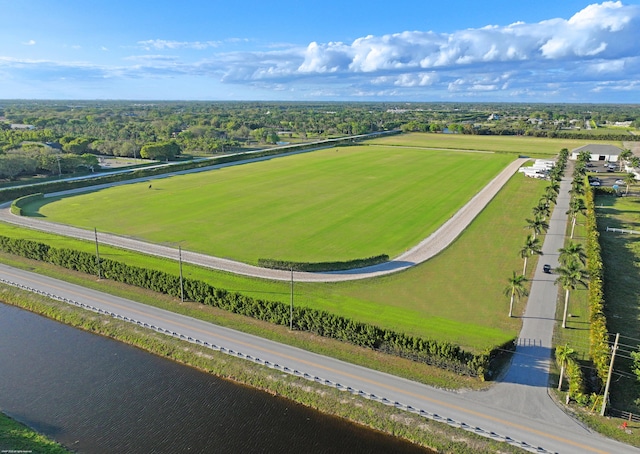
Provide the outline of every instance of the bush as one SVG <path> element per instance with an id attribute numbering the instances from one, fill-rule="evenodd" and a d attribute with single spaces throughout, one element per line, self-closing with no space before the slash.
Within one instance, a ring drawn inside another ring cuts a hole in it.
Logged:
<path id="1" fill-rule="evenodd" d="M 318 335 L 352 343 L 359 346 L 378 350 L 433 365 L 462 374 L 484 378 L 490 373 L 490 362 L 499 349 L 487 353 L 475 354 L 462 350 L 459 346 L 430 339 L 424 339 L 348 319 L 325 311 L 302 307 L 295 307 L 292 322 L 294 329 L 309 331 Z M 290 305 L 281 302 L 261 300 L 215 287 L 202 281 L 183 279 L 185 298 L 190 300 L 261 320 L 285 326 L 290 323 Z M 32 259 L 47 262 L 70 269 L 90 274 L 97 274 L 98 266 L 95 254 L 68 249 L 57 248 L 33 241 L 0 236 L 0 250 Z M 160 271 L 132 266 L 111 259 L 100 259 L 100 267 L 103 277 L 176 297 L 180 296 L 180 277 Z"/>

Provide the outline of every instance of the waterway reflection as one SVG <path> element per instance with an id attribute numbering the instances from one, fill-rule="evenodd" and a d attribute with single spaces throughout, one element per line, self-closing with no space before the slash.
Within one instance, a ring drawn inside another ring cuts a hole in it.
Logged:
<path id="1" fill-rule="evenodd" d="M 206 453 L 249 452 L 272 453 L 294 452 L 317 453 L 425 453 L 422 449 L 388 436 L 356 426 L 252 389 L 236 385 L 114 341 L 84 332 L 13 307 L 0 303 L 0 409 L 8 414 L 76 451 L 84 453 Z"/>

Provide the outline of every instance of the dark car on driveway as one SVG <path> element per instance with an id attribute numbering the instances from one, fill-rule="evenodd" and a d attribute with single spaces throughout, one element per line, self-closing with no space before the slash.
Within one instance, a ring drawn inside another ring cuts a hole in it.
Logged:
<path id="1" fill-rule="evenodd" d="M 544 263 L 543 268 L 544 273 L 550 274 L 551 272 L 551 266 L 549 264 L 545 264 Z"/>

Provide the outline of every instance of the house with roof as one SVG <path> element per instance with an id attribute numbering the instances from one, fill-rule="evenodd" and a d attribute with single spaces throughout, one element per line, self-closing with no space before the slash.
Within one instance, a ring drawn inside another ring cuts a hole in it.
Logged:
<path id="1" fill-rule="evenodd" d="M 591 156 L 591 161 L 610 162 L 616 162 L 619 160 L 619 156 L 622 150 L 616 146 L 603 144 L 588 144 L 572 150 L 570 159 L 576 160 L 579 154 L 584 151 L 588 151 Z"/>

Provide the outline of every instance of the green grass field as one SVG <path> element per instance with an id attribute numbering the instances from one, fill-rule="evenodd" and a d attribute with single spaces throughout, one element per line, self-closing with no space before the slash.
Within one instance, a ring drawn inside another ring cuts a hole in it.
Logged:
<path id="1" fill-rule="evenodd" d="M 323 309 L 355 319 L 419 336 L 449 341 L 474 351 L 481 351 L 506 341 L 517 333 L 520 325 L 517 318 L 507 318 L 508 301 L 502 293 L 508 275 L 514 270 L 520 270 L 523 263 L 517 253 L 525 237 L 524 220 L 543 191 L 545 183 L 516 174 L 457 241 L 435 258 L 408 271 L 382 278 L 332 284 L 294 283 L 294 304 Z M 184 265 L 185 277 L 203 280 L 219 287 L 260 298 L 289 302 L 289 284 L 249 278 Z M 38 240 L 59 247 L 73 247 L 89 252 L 95 251 L 94 244 L 0 224 L 0 235 Z M 177 275 L 178 267 L 175 261 L 153 258 L 100 245 L 101 257 L 124 261 L 129 264 L 164 270 Z M 522 305 L 517 305 L 516 313 L 522 310 Z"/>
<path id="2" fill-rule="evenodd" d="M 417 243 L 434 231 L 512 160 L 513 156 L 386 147 L 355 146 L 325 150 L 207 172 L 155 180 L 150 190 L 147 183 L 125 185 L 57 200 L 47 199 L 41 205 L 28 206 L 25 210 L 53 221 L 139 238 L 158 243 L 181 245 L 185 249 L 252 263 L 261 258 L 312 262 L 349 260 L 384 254 L 394 257 Z"/>
<path id="3" fill-rule="evenodd" d="M 205 231 L 209 240 L 222 229 L 221 242 L 233 233 L 245 250 L 253 249 L 258 241 L 249 237 L 258 227 L 250 222 L 272 212 L 284 213 L 288 207 L 278 206 L 272 194 L 295 195 L 280 205 L 295 204 L 300 213 L 314 220 L 315 212 L 305 208 L 316 192 L 347 193 L 345 208 L 352 210 L 352 217 L 365 216 L 367 208 L 373 210 L 368 191 L 375 191 L 379 200 L 393 199 L 405 216 L 378 211 L 380 222 L 401 236 L 383 232 L 398 253 L 426 236 L 424 224 L 415 229 L 413 210 L 422 212 L 423 220 L 433 231 L 454 210 L 449 205 L 459 206 L 514 157 L 508 154 L 472 153 L 391 147 L 360 146 L 328 150 L 200 174 L 154 181 L 151 191 L 147 184 L 123 186 L 63 200 L 69 221 L 91 215 L 116 224 L 149 225 L 148 233 L 159 235 L 160 241 L 188 248 L 183 239 Z M 508 276 L 522 267 L 519 251 L 526 236 L 525 221 L 544 189 L 545 183 L 516 174 L 472 224 L 450 247 L 431 260 L 404 272 L 376 279 L 331 284 L 294 283 L 294 304 L 322 309 L 360 321 L 422 337 L 448 341 L 475 352 L 486 350 L 515 336 L 521 326 L 518 318 L 507 318 L 508 300 L 502 293 Z M 185 276 L 257 298 L 289 302 L 289 284 L 250 278 L 184 265 Z M 149 257 L 100 245 L 100 256 L 178 274 L 177 261 Z M 75 247 L 92 253 L 96 245 L 0 224 L 0 234 L 44 241 L 57 247 Z M 227 200 L 254 207 L 235 217 L 233 223 L 225 228 L 188 221 L 194 214 L 213 213 L 212 224 L 224 209 Z M 162 205 L 173 206 L 172 214 L 186 231 L 175 234 L 138 213 L 140 207 L 153 206 L 148 217 L 162 211 Z M 412 134 L 394 137 L 398 146 L 427 146 L 424 140 L 445 135 Z M 348 254 L 349 258 L 393 251 L 389 245 L 383 250 L 359 246 Z M 290 219 L 282 216 L 271 218 L 280 236 L 284 236 Z M 552 152 L 548 140 L 527 138 L 526 143 L 532 148 L 539 140 L 540 148 Z M 477 149 L 490 146 L 481 137 L 477 143 L 467 142 L 466 148 Z M 269 200 L 269 210 L 256 214 L 251 211 L 261 209 L 250 196 L 264 203 Z M 499 150 L 511 149 L 512 138 L 507 137 L 502 145 L 494 145 Z M 329 230 L 345 229 L 346 221 L 325 226 Z M 468 167 L 475 169 L 476 179 L 464 181 L 469 172 Z M 58 205 L 61 201 L 42 207 L 43 214 Z M 178 201 L 188 199 L 185 194 L 196 200 L 180 206 Z M 123 197 L 129 202 L 125 212 L 120 211 Z M 108 205 L 110 197 L 119 200 L 119 205 Z M 267 255 L 253 252 L 249 259 Z M 86 221 L 83 226 L 93 228 L 93 221 Z M 516 315 L 523 309 L 520 302 L 516 308 Z M 370 227 L 355 223 L 363 231 Z M 499 143 L 501 138 L 492 138 L 491 143 Z M 322 257 L 318 251 L 311 258 Z M 346 245 L 346 239 L 335 239 Z M 217 253 L 216 244 L 210 250 Z M 185 192 L 177 191 L 180 184 Z"/>
<path id="4" fill-rule="evenodd" d="M 442 149 L 457 149 L 515 153 L 535 157 L 554 156 L 562 149 L 566 147 L 569 151 L 592 142 L 584 140 L 535 138 L 523 136 L 487 136 L 452 134 L 412 133 L 394 136 L 382 137 L 366 143 L 373 144 L 418 147 L 426 147 Z M 621 142 L 602 142 L 597 143 L 610 144 L 623 148 Z"/>

